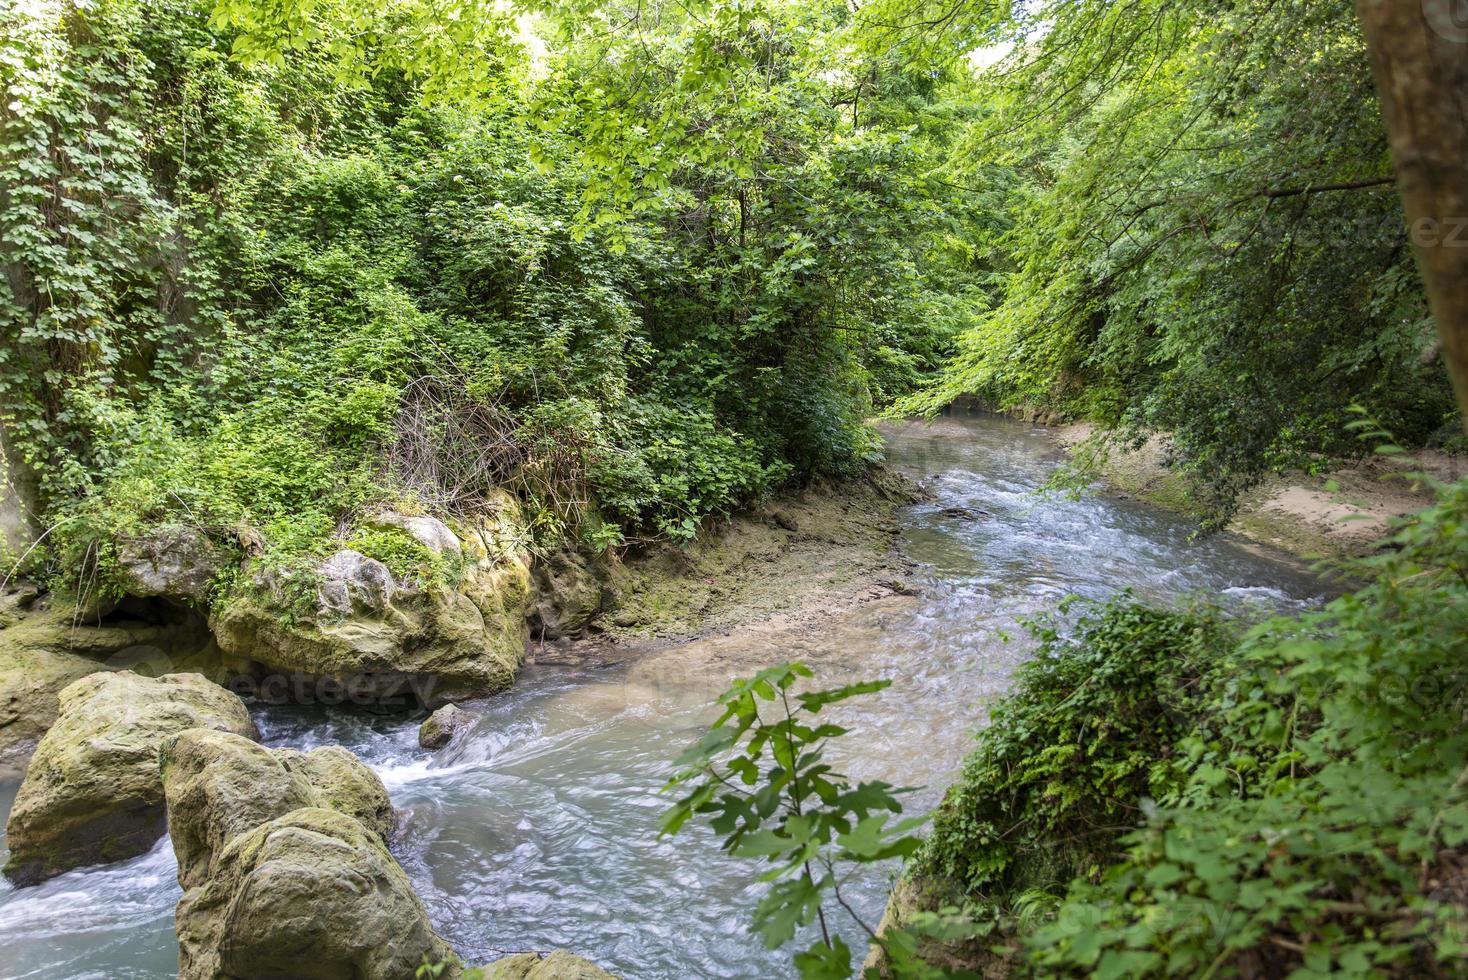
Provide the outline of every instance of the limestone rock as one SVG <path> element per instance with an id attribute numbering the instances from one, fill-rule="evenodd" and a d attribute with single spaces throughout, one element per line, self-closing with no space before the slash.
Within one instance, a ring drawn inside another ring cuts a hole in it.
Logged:
<path id="1" fill-rule="evenodd" d="M 4 873 L 19 885 L 32 884 L 81 865 L 123 859 L 147 850 L 165 831 L 165 809 L 158 759 L 160 745 L 167 737 L 191 728 L 213 728 L 253 737 L 257 734 L 241 699 L 197 674 L 170 674 L 154 679 L 124 671 L 89 674 L 60 691 L 58 718 L 37 747 L 10 813 L 6 831 L 11 854 Z"/>
<path id="2" fill-rule="evenodd" d="M 368 526 L 399 529 L 436 554 L 460 554 L 463 548 L 456 534 L 442 520 L 429 516 L 410 516 L 382 510 L 369 519 Z"/>
<path id="3" fill-rule="evenodd" d="M 225 560 L 222 550 L 204 533 L 194 528 L 178 525 L 164 525 L 139 536 L 120 538 L 116 544 L 117 574 L 120 584 L 128 594 L 138 597 L 159 597 L 183 603 L 201 604 L 206 588 L 222 568 Z"/>
<path id="4" fill-rule="evenodd" d="M 177 908 L 176 923 L 180 946 L 179 980 L 232 980 L 236 978 L 289 977 L 298 980 L 398 980 L 413 977 L 425 957 L 432 963 L 448 960 L 453 952 L 433 931 L 425 909 L 406 876 L 377 835 L 346 814 L 327 808 L 302 807 L 270 820 L 224 844 L 206 881 L 186 891 Z"/>
<path id="5" fill-rule="evenodd" d="M 391 837 L 396 824 L 396 816 L 388 792 L 377 774 L 346 749 L 336 746 L 327 746 L 304 753 L 276 749 L 288 766 L 304 773 L 315 794 L 318 805 L 341 812 L 359 821 L 367 829 L 386 841 Z"/>
<path id="6" fill-rule="evenodd" d="M 497 960 L 481 968 L 487 980 L 617 980 L 617 978 L 588 960 L 565 951 L 556 951 L 544 956 L 533 952 L 517 954 Z"/>
<path id="7" fill-rule="evenodd" d="M 530 628 L 532 637 L 549 640 L 581 633 L 602 609 L 606 589 L 604 573 L 593 560 L 573 549 L 563 548 L 536 562 L 532 572 L 533 601 L 530 611 Z"/>
<path id="8" fill-rule="evenodd" d="M 474 722 L 474 715 L 451 704 L 436 709 L 421 725 L 419 731 L 419 744 L 426 749 L 438 749 L 450 743 L 456 735 Z"/>
<path id="9" fill-rule="evenodd" d="M 299 607 L 290 594 L 290 583 L 261 574 L 250 588 L 217 605 L 210 624 L 224 653 L 250 657 L 272 671 L 332 678 L 365 699 L 404 704 L 411 700 L 433 707 L 471 696 L 492 693 L 509 686 L 524 656 L 527 637 L 526 610 L 529 593 L 529 558 L 520 540 L 518 509 L 507 501 L 495 516 L 454 528 L 430 518 L 403 518 L 407 530 L 461 556 L 463 568 L 454 587 L 432 589 L 395 579 L 385 566 L 350 549 L 337 552 L 317 569 L 316 607 L 303 615 L 287 615 L 287 610 Z M 456 539 L 453 548 L 440 538 L 446 531 Z"/>
<path id="10" fill-rule="evenodd" d="M 270 749 L 232 733 L 194 728 L 167 739 L 160 750 L 161 780 L 167 805 L 168 829 L 178 861 L 180 883 L 187 889 L 201 884 L 213 874 L 216 859 L 227 843 L 268 821 L 304 807 L 332 809 L 350 816 L 384 841 L 391 835 L 396 819 L 387 791 L 375 773 L 344 748 L 331 746 L 304 753 L 288 749 Z"/>
<path id="11" fill-rule="evenodd" d="M 105 620 L 83 614 L 70 604 L 54 602 L 31 588 L 0 596 L 0 775 L 20 775 L 33 748 L 56 719 L 59 691 L 79 678 L 99 671 L 125 669 L 152 676 L 197 670 L 220 682 L 240 667 L 222 662 L 202 617 L 188 610 L 168 606 L 160 600 L 130 599 L 115 605 Z"/>
<path id="12" fill-rule="evenodd" d="M 234 980 L 238 978 L 409 978 L 423 960 L 448 961 L 452 950 L 434 934 L 423 905 L 384 844 L 393 827 L 393 811 L 382 781 L 352 754 L 335 746 L 306 752 L 267 748 L 230 733 L 193 729 L 167 739 L 160 752 L 161 780 L 167 800 L 168 827 L 178 860 L 179 880 L 185 891 L 176 911 L 181 980 Z"/>
<path id="13" fill-rule="evenodd" d="M 104 665 L 95 660 L 60 649 L 45 646 L 33 647 L 8 642 L 4 632 L 0 632 L 0 774 L 20 774 L 32 750 L 55 720 L 58 706 L 57 693 L 75 680 L 104 669 Z"/>
<path id="14" fill-rule="evenodd" d="M 353 550 L 343 549 L 330 556 L 319 568 L 317 595 L 318 613 L 325 615 L 335 614 L 347 616 L 357 613 L 382 614 L 387 612 L 397 591 L 397 585 L 389 569 L 381 562 L 368 558 Z"/>

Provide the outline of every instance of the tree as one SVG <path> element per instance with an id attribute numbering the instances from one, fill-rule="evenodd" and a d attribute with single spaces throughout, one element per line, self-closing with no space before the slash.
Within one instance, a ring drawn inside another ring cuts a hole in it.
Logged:
<path id="1" fill-rule="evenodd" d="M 1357 0 L 1357 9 L 1365 35 L 1394 159 L 1399 190 L 1411 229 L 1411 237 L 1461 411 L 1468 428 L 1468 24 L 1460 0 Z"/>

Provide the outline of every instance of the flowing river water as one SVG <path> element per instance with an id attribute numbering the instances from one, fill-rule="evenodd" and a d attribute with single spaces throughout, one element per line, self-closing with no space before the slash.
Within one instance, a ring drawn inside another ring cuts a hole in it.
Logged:
<path id="1" fill-rule="evenodd" d="M 1141 598 L 1166 601 L 1199 594 L 1233 605 L 1288 611 L 1319 600 L 1324 586 L 1300 564 L 1225 536 L 1192 542 L 1188 521 L 1140 503 L 1101 496 L 1073 500 L 1034 494 L 1061 459 L 1043 430 L 999 417 L 953 417 L 889 428 L 889 463 L 930 487 L 932 499 L 907 510 L 903 542 L 920 595 L 850 605 L 810 622 L 741 631 L 614 663 L 529 665 L 511 691 L 472 706 L 481 716 L 472 730 L 436 754 L 417 747 L 415 721 L 297 708 L 260 708 L 255 713 L 267 743 L 305 748 L 340 743 L 376 769 L 404 816 L 404 836 L 393 846 L 439 929 L 469 962 L 486 962 L 504 951 L 567 948 L 627 978 L 774 977 L 791 975 L 788 952 L 765 952 L 747 930 L 759 868 L 721 856 L 714 835 L 696 827 L 668 840 L 655 833 L 670 763 L 710 720 L 709 703 L 734 677 L 789 658 L 808 661 L 824 684 L 884 676 L 895 682 L 886 692 L 849 707 L 839 720 L 854 731 L 832 753 L 845 773 L 918 787 L 907 808 L 919 812 L 934 806 L 972 741 L 972 733 L 1030 646 L 1019 623 L 1071 593 L 1099 599 L 1129 587 Z M 0 977 L 152 978 L 173 975 L 177 965 L 171 913 L 180 893 L 167 839 L 146 855 L 114 866 L 79 870 L 26 890 L 0 885 Z M 850 884 L 853 906 L 875 925 L 890 885 L 890 872 L 874 872 Z M 0 787 L 0 810 L 8 810 L 15 786 Z M 848 940 L 860 950 L 859 933 L 847 924 Z"/>

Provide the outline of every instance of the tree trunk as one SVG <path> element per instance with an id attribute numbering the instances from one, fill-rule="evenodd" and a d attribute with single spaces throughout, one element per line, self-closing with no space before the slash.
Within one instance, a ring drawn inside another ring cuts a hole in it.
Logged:
<path id="1" fill-rule="evenodd" d="M 1355 0 L 1378 89 L 1414 250 L 1419 264 L 1464 423 L 1468 428 L 1468 0 Z"/>

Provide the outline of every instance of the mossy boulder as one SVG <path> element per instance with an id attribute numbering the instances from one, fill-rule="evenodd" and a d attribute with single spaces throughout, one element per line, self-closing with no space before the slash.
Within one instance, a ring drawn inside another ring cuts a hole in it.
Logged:
<path id="1" fill-rule="evenodd" d="M 481 968 L 487 980 L 617 980 L 617 978 L 590 961 L 565 951 L 555 951 L 543 956 L 534 952 L 517 954 L 497 960 Z"/>
<path id="2" fill-rule="evenodd" d="M 159 770 L 159 750 L 165 738 L 195 727 L 216 729 L 254 738 L 257 732 L 240 698 L 197 674 L 169 674 L 155 679 L 121 671 L 92 674 L 75 681 L 59 692 L 59 715 L 36 749 L 9 816 L 6 833 L 11 854 L 3 873 L 18 885 L 33 884 L 74 867 L 130 857 L 147 850 L 165 831 L 164 797 Z"/>
<path id="3" fill-rule="evenodd" d="M 59 692 L 75 680 L 107 668 L 96 660 L 73 653 L 61 647 L 46 645 L 34 646 L 12 642 L 5 631 L 0 631 L 0 774 L 20 774 L 35 746 L 54 722 L 57 714 Z"/>
<path id="4" fill-rule="evenodd" d="M 127 669 L 154 677 L 168 673 L 198 672 L 220 683 L 249 666 L 247 661 L 228 662 L 221 657 L 202 615 L 159 599 L 128 599 L 108 604 L 105 617 L 97 609 L 81 610 L 69 602 L 58 601 L 31 588 L 0 594 L 0 775 L 19 775 L 36 744 L 56 719 L 59 691 L 78 678 L 100 671 Z"/>
<path id="5" fill-rule="evenodd" d="M 192 527 L 170 524 L 152 528 L 142 534 L 119 537 L 115 544 L 115 584 L 128 594 L 137 597 L 158 597 L 185 604 L 203 604 L 207 588 L 226 563 L 227 555 L 206 534 Z"/>
<path id="6" fill-rule="evenodd" d="M 231 840 L 268 821 L 304 807 L 330 808 L 351 817 L 385 842 L 395 826 L 395 815 L 387 791 L 376 774 L 347 750 L 332 745 L 305 753 L 289 749 L 271 749 L 229 732 L 193 729 L 168 738 L 161 746 L 159 760 L 161 781 L 167 806 L 168 829 L 178 861 L 180 883 L 187 889 L 201 884 L 213 874 L 215 860 Z"/>
<path id="7" fill-rule="evenodd" d="M 419 731 L 419 742 L 422 747 L 430 750 L 442 748 L 450 743 L 457 734 L 473 724 L 476 716 L 454 705 L 450 704 L 438 708 L 421 725 Z"/>
<path id="8" fill-rule="evenodd" d="M 227 841 L 214 858 L 208 879 L 186 891 L 177 908 L 176 924 L 180 945 L 179 980 L 230 980 L 234 978 L 289 977 L 298 980 L 403 980 L 414 976 L 425 957 L 431 962 L 448 961 L 453 951 L 433 931 L 425 908 L 379 836 L 345 813 L 322 807 L 300 807 Z"/>
<path id="9" fill-rule="evenodd" d="M 452 952 L 435 934 L 406 876 L 385 848 L 395 820 L 388 794 L 377 776 L 351 753 L 334 746 L 306 752 L 267 748 L 229 733 L 191 729 L 165 741 L 160 753 L 161 778 L 167 802 L 168 827 L 178 860 L 178 877 L 185 891 L 175 913 L 180 948 L 179 975 L 184 980 L 217 980 L 248 977 L 332 978 L 411 978 L 426 955 L 433 963 L 447 960 Z"/>
<path id="10" fill-rule="evenodd" d="M 598 559 L 584 554 L 574 548 L 562 547 L 537 560 L 532 570 L 532 601 L 529 614 L 531 636 L 538 639 L 552 640 L 582 633 L 602 609 L 607 589 L 607 570 Z"/>
<path id="11" fill-rule="evenodd" d="M 506 499 L 496 513 L 451 527 L 435 519 L 377 514 L 373 526 L 400 516 L 405 532 L 438 554 L 453 553 L 454 583 L 426 585 L 393 575 L 385 564 L 346 547 L 336 552 L 315 569 L 313 594 L 302 601 L 298 585 L 278 576 L 258 575 L 250 586 L 217 604 L 210 622 L 223 651 L 252 658 L 270 671 L 334 679 L 355 698 L 387 702 L 410 698 L 431 707 L 470 696 L 492 693 L 510 685 L 525 654 L 530 577 L 528 555 L 522 547 L 518 508 Z"/>

